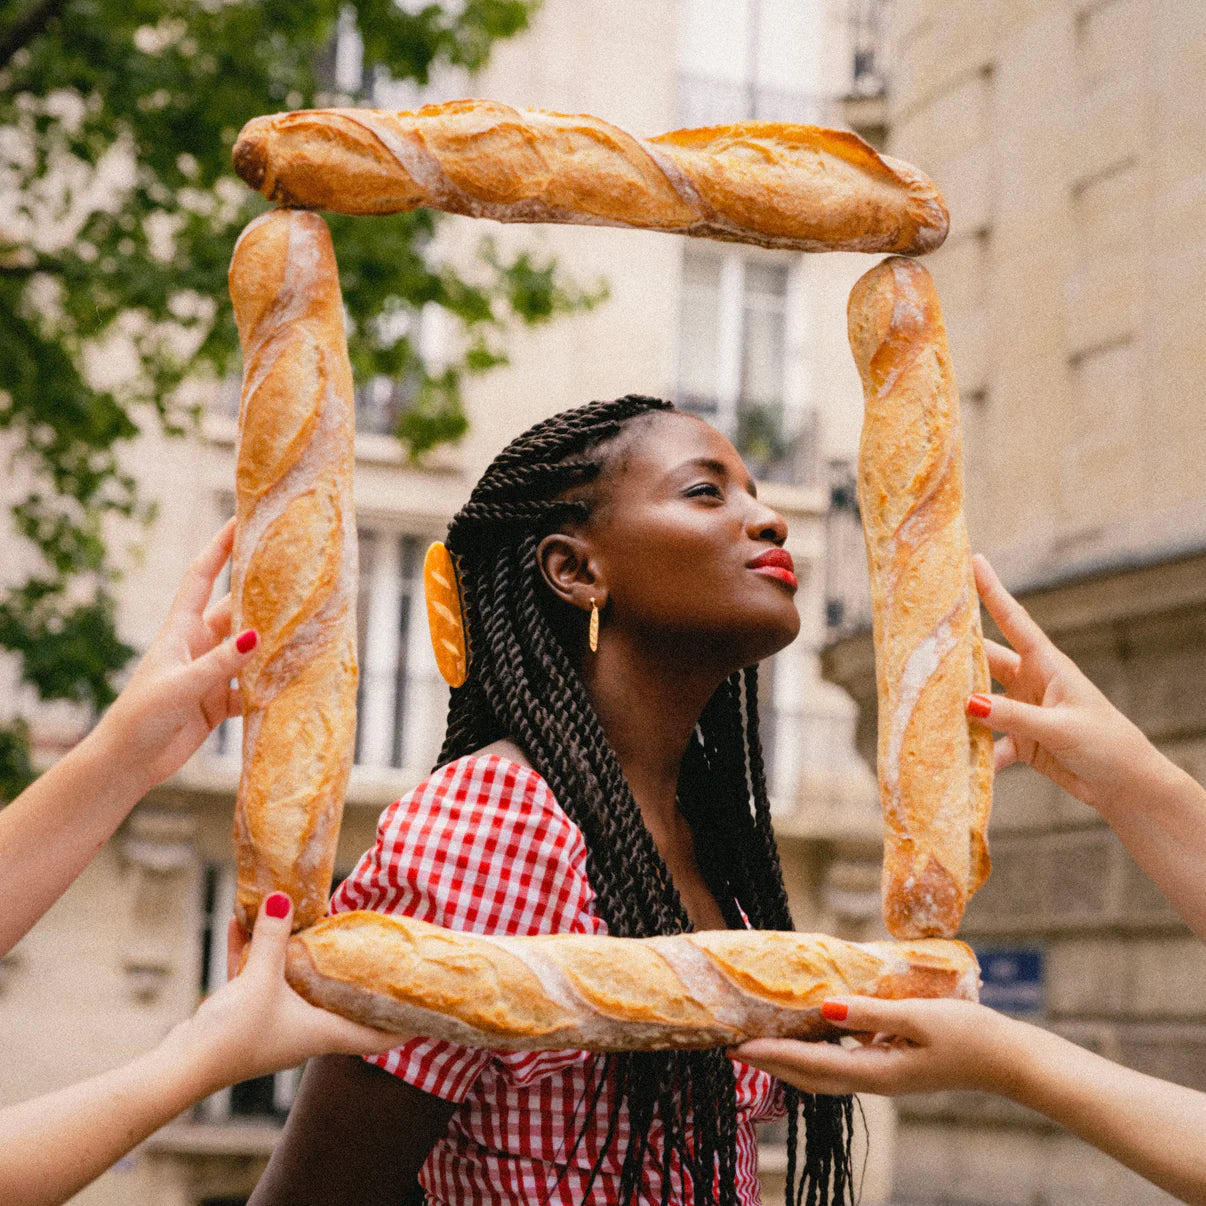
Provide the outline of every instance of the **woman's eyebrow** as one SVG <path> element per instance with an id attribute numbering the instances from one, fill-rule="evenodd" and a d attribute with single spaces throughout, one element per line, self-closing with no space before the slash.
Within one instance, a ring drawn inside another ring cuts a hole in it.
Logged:
<path id="1" fill-rule="evenodd" d="M 717 459 L 705 457 L 698 457 L 684 462 L 679 469 L 701 469 L 715 474 L 727 480 L 730 476 L 729 469 L 725 463 Z M 743 487 L 753 497 L 757 497 L 756 483 L 752 479 L 747 477 Z"/>

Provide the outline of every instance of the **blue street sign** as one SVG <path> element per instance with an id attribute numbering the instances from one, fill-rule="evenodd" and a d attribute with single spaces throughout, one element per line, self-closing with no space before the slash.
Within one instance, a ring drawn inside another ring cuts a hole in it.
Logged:
<path id="1" fill-rule="evenodd" d="M 1037 1013 L 1043 1010 L 1045 979 L 1043 951 L 1038 947 L 1013 947 L 1009 948 L 983 948 L 975 951 L 981 967 L 982 986 L 980 992 L 980 1001 L 984 1004 L 1006 1013 Z"/>

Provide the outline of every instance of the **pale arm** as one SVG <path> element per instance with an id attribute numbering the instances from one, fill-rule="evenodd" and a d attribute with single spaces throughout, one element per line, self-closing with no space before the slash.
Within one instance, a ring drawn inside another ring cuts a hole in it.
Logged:
<path id="1" fill-rule="evenodd" d="M 125 1065 L 67 1088 L 0 1111 L 0 1201 L 9 1206 L 49 1206 L 66 1201 L 149 1135 L 192 1104 L 225 1085 L 293 1066 L 318 1052 L 369 1053 L 396 1045 L 400 1037 L 357 1025 L 307 1004 L 288 988 L 282 973 L 292 911 L 287 898 L 277 895 L 282 917 L 268 915 L 269 899 L 260 913 L 245 970 L 206 1001 L 192 1018 L 175 1027 L 155 1049 Z"/>
<path id="2" fill-rule="evenodd" d="M 965 1001 L 881 1001 L 848 997 L 825 1003 L 825 1013 L 845 1029 L 876 1038 L 855 1047 L 764 1038 L 741 1045 L 732 1054 L 808 1092 L 828 1094 L 867 1092 L 888 1095 L 949 1089 L 972 1089 L 995 1093 L 1041 1113 L 1183 1201 L 1206 1205 L 1206 1095 L 1117 1065 L 1051 1033 Z M 844 1021 L 838 1021 L 842 1005 L 849 1011 Z"/>
<path id="3" fill-rule="evenodd" d="M 1020 604 L 1010 596 L 983 557 L 974 558 L 978 589 L 987 609 L 1013 648 L 987 641 L 986 648 L 993 677 L 1005 687 L 1006 695 L 972 697 L 968 712 L 1004 735 L 996 743 L 997 770 L 1022 760 L 1101 814 L 1180 916 L 1206 942 L 1206 789 L 1162 754 L 1048 638 Z"/>
<path id="4" fill-rule="evenodd" d="M 187 572 L 163 626 L 129 682 L 94 730 L 19 796 L 0 811 L 0 921 L 0 955 L 5 954 L 67 889 L 141 798 L 153 786 L 179 769 L 219 721 L 239 713 L 239 699 L 229 683 L 254 649 L 255 634 L 242 634 L 242 651 L 230 636 L 230 598 L 205 611 L 214 583 L 230 552 L 234 521 L 224 527 Z"/>

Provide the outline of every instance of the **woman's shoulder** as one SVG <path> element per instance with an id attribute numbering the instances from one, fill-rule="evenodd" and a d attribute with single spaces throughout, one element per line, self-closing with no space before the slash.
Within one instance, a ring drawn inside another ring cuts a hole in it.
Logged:
<path id="1" fill-rule="evenodd" d="M 465 756 L 467 759 L 494 758 L 513 763 L 534 774 L 536 773 L 524 751 L 512 740 L 504 738 L 493 742 Z"/>
<path id="2" fill-rule="evenodd" d="M 458 815 L 468 817 L 487 812 L 497 818 L 506 813 L 562 812 L 552 792 L 520 747 L 511 741 L 500 740 L 441 765 L 387 810 L 382 819 L 397 821 L 398 817 L 438 813 L 447 818 Z"/>

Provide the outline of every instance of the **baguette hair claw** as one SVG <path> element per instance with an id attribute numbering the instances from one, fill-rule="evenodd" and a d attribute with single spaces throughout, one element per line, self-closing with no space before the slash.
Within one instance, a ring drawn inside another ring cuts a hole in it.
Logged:
<path id="1" fill-rule="evenodd" d="M 442 542 L 434 542 L 427 551 L 424 563 L 424 585 L 426 608 L 433 649 L 438 668 L 445 681 L 453 688 L 461 687 L 468 677 L 469 655 L 463 614 L 455 566 L 451 555 Z"/>

